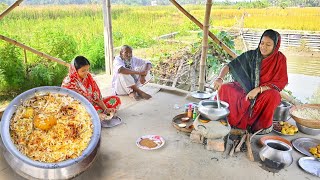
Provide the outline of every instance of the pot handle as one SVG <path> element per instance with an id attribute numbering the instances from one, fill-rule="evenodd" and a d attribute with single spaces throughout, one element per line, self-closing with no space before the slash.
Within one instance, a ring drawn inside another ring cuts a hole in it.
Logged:
<path id="1" fill-rule="evenodd" d="M 205 129 L 207 128 L 203 125 L 199 125 L 196 127 L 200 128 L 198 127 L 203 127 Z"/>

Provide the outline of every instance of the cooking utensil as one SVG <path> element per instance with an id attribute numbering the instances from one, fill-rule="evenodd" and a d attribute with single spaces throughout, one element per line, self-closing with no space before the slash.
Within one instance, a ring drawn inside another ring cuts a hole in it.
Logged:
<path id="1" fill-rule="evenodd" d="M 311 157 L 303 157 L 298 160 L 298 162 L 299 166 L 305 171 L 313 175 L 320 177 L 320 161 L 315 158 Z"/>
<path id="2" fill-rule="evenodd" d="M 286 121 L 290 118 L 290 114 L 289 111 L 292 106 L 291 104 L 285 101 L 281 101 L 277 108 L 276 109 L 274 113 L 273 120 L 276 121 Z"/>
<path id="3" fill-rule="evenodd" d="M 293 119 L 298 123 L 302 125 L 307 127 L 312 128 L 320 129 L 320 120 L 318 119 L 312 119 L 305 117 L 299 117 L 296 112 L 297 111 L 303 110 L 305 109 L 309 109 L 318 110 L 316 111 L 320 112 L 320 104 L 305 104 L 301 105 L 293 106 L 290 110 L 290 114 Z M 319 118 L 319 116 L 316 117 Z M 312 115 L 315 116 L 317 115 Z"/>
<path id="4" fill-rule="evenodd" d="M 320 140 L 311 138 L 296 138 L 298 139 L 294 139 L 292 142 L 293 147 L 299 152 L 307 156 L 313 157 L 313 156 L 309 151 L 310 148 L 313 147 L 314 147 L 320 144 Z"/>
<path id="5" fill-rule="evenodd" d="M 264 136 L 260 138 L 260 142 L 263 147 L 265 145 L 265 141 L 268 140 L 278 140 L 283 142 L 287 144 L 292 147 L 292 144 L 290 143 L 291 142 L 279 136 Z"/>
<path id="6" fill-rule="evenodd" d="M 6 160 L 12 169 L 19 174 L 24 177 L 28 179 L 68 179 L 73 177 L 81 173 L 87 169 L 91 165 L 95 158 L 98 151 L 100 140 L 101 129 L 100 120 L 98 115 L 96 111 L 90 102 L 85 98 L 81 95 L 71 90 L 59 87 L 49 86 L 42 87 L 38 87 L 24 92 L 13 99 L 6 109 L 2 117 L 1 122 L 1 136 L 3 144 L 5 148 L 3 152 Z M 17 107 L 22 104 L 25 100 L 35 96 L 35 94 L 45 94 L 48 93 L 57 93 L 70 96 L 80 101 L 81 103 L 92 116 L 93 134 L 87 148 L 85 149 L 79 157 L 60 162 L 50 163 L 35 161 L 22 154 L 16 147 L 13 143 L 11 139 L 9 130 L 10 122 L 12 117 L 16 111 Z"/>
<path id="7" fill-rule="evenodd" d="M 221 108 L 218 107 L 218 102 L 215 100 L 203 100 L 199 102 L 198 110 L 201 115 L 206 118 L 213 121 L 217 120 L 222 119 L 229 115 L 230 112 L 228 108 L 229 106 L 229 104 L 223 101 L 220 101 Z"/>
<path id="8" fill-rule="evenodd" d="M 192 93 L 191 96 L 197 99 L 208 99 L 213 95 L 211 93 L 200 91 L 196 91 Z"/>
<path id="9" fill-rule="evenodd" d="M 216 97 L 217 99 L 218 109 L 222 108 L 221 107 L 220 102 L 219 93 L 217 92 Z"/>
<path id="10" fill-rule="evenodd" d="M 122 122 L 121 118 L 117 116 L 113 116 L 112 119 L 108 120 L 105 120 L 101 121 L 101 126 L 103 127 L 110 128 L 121 124 Z"/>
<path id="11" fill-rule="evenodd" d="M 260 150 L 259 154 L 260 158 L 267 167 L 279 170 L 289 166 L 292 164 L 293 160 L 291 152 L 292 150 L 291 146 L 281 141 L 275 140 L 266 140 L 265 143 L 264 147 Z"/>
<path id="12" fill-rule="evenodd" d="M 192 125 L 193 121 L 192 119 L 186 122 L 183 122 L 181 118 L 185 117 L 188 115 L 185 113 L 181 113 L 183 114 L 179 114 L 174 117 L 172 121 L 172 123 L 173 127 L 174 127 L 179 130 L 184 132 L 191 133 L 193 129 L 194 128 L 189 127 Z M 186 124 L 186 126 L 184 127 L 180 127 L 179 124 Z"/>
<path id="13" fill-rule="evenodd" d="M 296 123 L 296 124 L 298 128 L 299 131 L 305 134 L 312 135 L 314 135 L 315 136 L 320 134 L 320 129 L 310 128 L 302 125 L 297 122 Z"/>

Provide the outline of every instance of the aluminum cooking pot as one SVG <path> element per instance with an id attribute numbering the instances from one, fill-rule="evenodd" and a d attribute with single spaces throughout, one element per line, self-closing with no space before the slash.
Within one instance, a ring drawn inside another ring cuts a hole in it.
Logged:
<path id="1" fill-rule="evenodd" d="M 218 108 L 218 104 L 216 100 L 203 100 L 199 102 L 198 109 L 199 113 L 204 117 L 210 120 L 217 120 L 222 119 L 229 115 L 230 112 L 228 108 L 229 106 L 228 102 L 220 101 L 220 108 Z"/>
<path id="2" fill-rule="evenodd" d="M 17 172 L 20 175 L 28 179 L 68 179 L 76 176 L 81 173 L 85 170 L 91 165 L 95 158 L 98 151 L 99 147 L 101 132 L 101 127 L 99 118 L 97 112 L 89 101 L 81 95 L 74 91 L 59 87 L 49 86 L 45 86 L 32 89 L 25 92 L 16 97 L 9 105 L 6 109 L 2 117 L 0 131 L 1 129 L 1 138 L 3 143 L 4 149 L 4 156 L 6 160 L 13 170 Z M 93 130 L 93 134 L 87 148 L 82 152 L 82 155 L 74 159 L 70 159 L 65 161 L 54 163 L 47 163 L 43 162 L 35 161 L 22 154 L 16 147 L 13 143 L 11 139 L 9 131 L 9 127 L 11 119 L 15 112 L 18 106 L 22 104 L 25 100 L 30 98 L 37 94 L 43 94 L 48 92 L 55 93 L 64 94 L 68 95 L 80 101 L 87 110 L 92 117 Z"/>
<path id="3" fill-rule="evenodd" d="M 259 153 L 260 158 L 262 161 L 267 167 L 279 170 L 287 167 L 291 165 L 293 161 L 292 152 L 292 147 L 289 145 L 281 141 L 277 140 L 272 140 L 270 139 L 265 141 L 265 144 Z"/>
<path id="4" fill-rule="evenodd" d="M 292 106 L 291 104 L 285 101 L 281 101 L 281 102 L 276 109 L 274 113 L 273 120 L 278 121 L 286 121 L 288 120 L 290 116 L 289 111 Z"/>

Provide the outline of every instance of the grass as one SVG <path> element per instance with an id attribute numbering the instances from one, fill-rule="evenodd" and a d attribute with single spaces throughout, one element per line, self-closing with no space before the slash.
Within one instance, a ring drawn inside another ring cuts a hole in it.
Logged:
<path id="1" fill-rule="evenodd" d="M 86 56 L 93 62 L 98 64 L 95 71 L 99 72 L 103 71 L 104 52 L 103 47 L 103 21 L 102 6 L 98 5 L 68 5 L 64 6 L 20 6 L 15 9 L 0 21 L 0 34 L 7 36 L 48 54 L 56 56 L 70 62 L 73 57 L 80 54 Z M 161 40 L 155 40 L 155 37 L 174 32 L 179 32 L 175 39 L 192 43 L 198 38 L 196 34 L 188 32 L 191 30 L 201 30 L 173 6 L 126 6 L 114 5 L 112 8 L 112 24 L 114 47 L 120 46 L 124 44 L 128 44 L 134 47 L 134 52 L 141 57 L 150 59 L 156 63 L 161 56 L 171 53 L 184 47 L 184 43 L 166 43 Z M 320 7 L 314 8 L 288 8 L 284 9 L 276 8 L 254 9 L 239 9 L 231 7 L 219 7 L 213 6 L 211 16 L 211 28 L 224 27 L 231 27 L 237 24 L 242 15 L 245 15 L 244 22 L 244 28 L 255 28 L 264 29 L 268 28 L 294 30 L 320 31 Z M 201 5 L 187 5 L 183 7 L 202 23 L 205 11 L 205 6 Z M 41 58 L 28 52 L 28 63 L 36 63 L 43 62 Z M 0 104 L 5 100 L 4 96 L 0 94 Z M 6 43 L 0 40 L 0 48 L 4 47 Z M 23 53 L 21 50 L 21 59 L 23 59 Z M 115 56 L 119 53 L 115 51 Z M 0 11 L 4 10 L 4 6 Z"/>

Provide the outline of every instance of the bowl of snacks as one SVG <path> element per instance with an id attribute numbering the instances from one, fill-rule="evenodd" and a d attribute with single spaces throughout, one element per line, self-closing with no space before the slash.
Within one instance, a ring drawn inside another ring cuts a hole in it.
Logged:
<path id="1" fill-rule="evenodd" d="M 287 122 L 281 121 L 277 122 L 274 122 L 273 125 L 273 131 L 274 131 L 279 134 L 284 135 L 293 135 L 297 133 L 298 133 L 298 128 L 295 126 Z"/>

